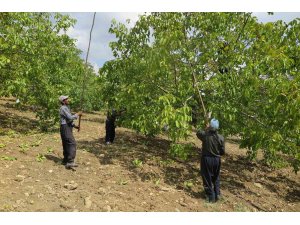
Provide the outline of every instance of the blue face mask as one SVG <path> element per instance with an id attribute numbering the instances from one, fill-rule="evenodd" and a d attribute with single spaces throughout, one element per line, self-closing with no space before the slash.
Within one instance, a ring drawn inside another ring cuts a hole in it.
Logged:
<path id="1" fill-rule="evenodd" d="M 210 126 L 215 129 L 219 129 L 219 121 L 217 119 L 213 118 L 210 122 Z"/>

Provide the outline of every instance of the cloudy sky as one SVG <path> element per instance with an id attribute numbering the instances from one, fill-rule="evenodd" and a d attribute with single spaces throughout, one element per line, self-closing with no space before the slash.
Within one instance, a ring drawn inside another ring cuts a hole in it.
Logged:
<path id="1" fill-rule="evenodd" d="M 92 34 L 91 44 L 90 49 L 88 61 L 93 65 L 96 71 L 104 64 L 104 62 L 113 58 L 112 52 L 110 50 L 109 46 L 109 42 L 115 40 L 115 36 L 109 33 L 108 31 L 110 27 L 112 19 L 115 19 L 119 22 L 125 23 L 128 18 L 132 21 L 129 25 L 134 25 L 134 22 L 138 20 L 139 13 L 117 13 L 101 12 L 97 12 L 96 14 L 94 26 Z M 78 41 L 76 43 L 78 48 L 82 50 L 81 58 L 85 59 L 89 41 L 89 36 L 93 18 L 93 13 L 88 12 L 86 13 L 66 13 L 77 20 L 76 25 L 72 28 L 68 30 L 67 34 Z"/>
<path id="2" fill-rule="evenodd" d="M 109 42 L 114 41 L 116 37 L 108 32 L 112 19 L 116 19 L 119 22 L 125 23 L 127 18 L 131 20 L 131 27 L 137 21 L 138 15 L 144 13 L 135 13 L 139 12 L 197 12 L 260 12 L 252 14 L 258 17 L 259 21 L 264 22 L 273 21 L 281 19 L 287 22 L 295 18 L 300 18 L 300 0 L 232 0 L 146 0 L 111 0 L 107 1 L 93 0 L 48 0 L 38 1 L 43 3 L 37 4 L 36 0 L 0 0 L 1 7 L 1 11 L 28 12 L 56 12 L 67 13 L 77 20 L 76 25 L 68 31 L 68 35 L 76 40 L 77 47 L 82 50 L 81 58 L 85 59 L 88 46 L 89 35 L 93 17 L 93 11 L 97 12 L 93 31 L 89 57 L 89 61 L 94 67 L 96 71 L 108 60 L 111 60 L 113 57 L 109 47 Z M 273 16 L 263 12 L 275 12 Z"/>
<path id="3" fill-rule="evenodd" d="M 90 50 L 89 57 L 89 61 L 94 67 L 96 71 L 108 60 L 113 59 L 112 53 L 109 47 L 109 42 L 115 40 L 115 36 L 108 32 L 112 19 L 115 19 L 119 22 L 125 23 L 128 18 L 131 22 L 130 24 L 132 27 L 138 19 L 138 15 L 143 13 L 123 12 L 119 13 L 101 12 L 97 12 L 96 15 L 95 22 L 93 30 Z M 89 12 L 82 12 L 78 13 L 66 13 L 77 20 L 77 24 L 66 33 L 70 36 L 78 41 L 76 43 L 78 48 L 82 50 L 81 58 L 85 59 L 88 46 L 89 36 L 91 26 L 93 18 L 93 13 Z M 300 18 L 300 13 L 287 12 L 283 13 L 275 12 L 274 15 L 269 15 L 266 13 L 253 13 L 253 15 L 257 17 L 260 22 L 268 22 L 272 21 L 281 20 L 288 22 L 296 18 Z"/>

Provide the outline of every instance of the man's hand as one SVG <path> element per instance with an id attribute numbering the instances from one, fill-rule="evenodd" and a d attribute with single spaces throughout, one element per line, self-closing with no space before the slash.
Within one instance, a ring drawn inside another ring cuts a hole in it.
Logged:
<path id="1" fill-rule="evenodd" d="M 77 113 L 78 116 L 82 116 L 82 112 L 81 111 Z"/>

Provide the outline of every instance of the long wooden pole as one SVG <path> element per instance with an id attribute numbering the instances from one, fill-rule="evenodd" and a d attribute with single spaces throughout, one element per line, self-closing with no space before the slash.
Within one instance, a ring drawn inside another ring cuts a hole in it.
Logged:
<path id="1" fill-rule="evenodd" d="M 85 91 L 86 85 L 86 81 L 85 83 L 87 76 L 87 63 L 89 54 L 91 39 L 92 32 L 94 25 L 95 20 L 96 12 L 94 12 L 92 24 L 90 31 L 89 41 L 88 48 L 85 61 L 85 67 L 84 78 L 82 84 L 82 92 L 81 97 L 80 106 L 81 112 L 83 109 L 84 92 Z M 79 133 L 80 129 L 81 121 L 81 116 L 79 116 L 78 131 Z"/>
<path id="2" fill-rule="evenodd" d="M 195 75 L 194 70 L 192 73 L 195 85 L 193 86 L 195 86 L 199 96 L 199 98 L 201 102 L 202 107 L 204 112 L 205 122 L 207 124 L 209 119 L 208 116 L 206 108 L 204 104 L 203 97 L 202 99 L 201 93 L 199 89 L 197 79 Z"/>

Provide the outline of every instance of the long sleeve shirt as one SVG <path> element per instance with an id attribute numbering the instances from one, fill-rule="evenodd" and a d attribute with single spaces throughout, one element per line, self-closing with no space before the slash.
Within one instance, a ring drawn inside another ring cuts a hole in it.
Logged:
<path id="1" fill-rule="evenodd" d="M 62 105 L 59 112 L 60 116 L 60 123 L 61 125 L 68 124 L 73 124 L 73 120 L 75 120 L 79 117 L 76 115 L 72 115 L 68 106 L 66 105 Z"/>
<path id="2" fill-rule="evenodd" d="M 198 131 L 196 135 L 202 142 L 202 157 L 205 156 L 209 156 L 220 157 L 220 156 L 225 154 L 225 148 L 224 137 L 221 135 L 219 133 L 218 135 L 216 130 L 208 129 L 210 130 L 204 131 Z"/>

